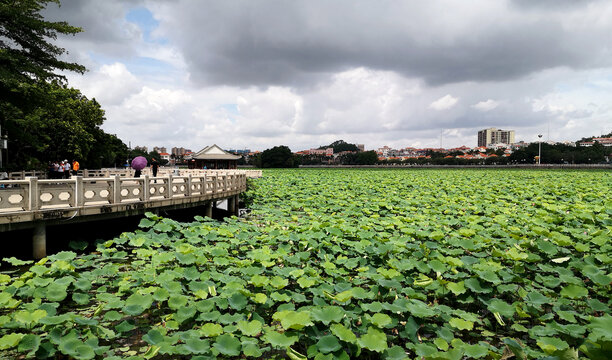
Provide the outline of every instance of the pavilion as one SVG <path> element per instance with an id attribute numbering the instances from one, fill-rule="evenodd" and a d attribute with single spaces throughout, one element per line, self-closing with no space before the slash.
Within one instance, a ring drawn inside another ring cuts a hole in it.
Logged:
<path id="1" fill-rule="evenodd" d="M 196 153 L 192 154 L 187 160 L 190 169 L 236 169 L 238 160 L 241 156 L 232 154 L 226 151 L 225 151 L 215 144 L 204 148 Z"/>

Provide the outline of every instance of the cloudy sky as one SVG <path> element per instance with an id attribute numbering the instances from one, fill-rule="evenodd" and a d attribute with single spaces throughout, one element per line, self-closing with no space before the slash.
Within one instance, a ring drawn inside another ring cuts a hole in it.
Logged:
<path id="1" fill-rule="evenodd" d="M 386 145 L 398 147 L 476 146 L 476 131 L 490 127 L 516 130 L 516 140 L 534 141 L 539 133 L 555 141 L 573 140 L 612 131 L 612 0 L 430 0 L 416 1 L 376 0 L 213 0 L 207 1 L 185 0 L 62 0 L 61 8 L 51 4 L 46 16 L 84 28 L 81 34 L 57 39 L 69 52 L 68 57 L 89 67 L 86 75 L 68 74 L 69 84 L 99 101 L 106 111 L 105 130 L 136 146 L 181 146 L 197 150 L 216 142 L 220 147 L 260 150 L 283 144 L 296 151 L 326 144 L 338 139 L 364 144 L 368 150 Z"/>

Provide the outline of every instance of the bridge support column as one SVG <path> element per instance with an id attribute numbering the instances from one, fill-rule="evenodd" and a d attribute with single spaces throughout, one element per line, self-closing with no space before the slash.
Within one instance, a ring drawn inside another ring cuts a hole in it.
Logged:
<path id="1" fill-rule="evenodd" d="M 233 214 L 237 216 L 239 215 L 239 195 L 235 195 L 233 198 L 235 205 L 234 204 L 234 209 L 235 209 Z"/>
<path id="2" fill-rule="evenodd" d="M 205 209 L 205 216 L 211 218 L 212 218 L 212 208 L 213 206 L 212 201 L 207 203 L 206 202 Z"/>
<path id="3" fill-rule="evenodd" d="M 46 227 L 44 223 L 37 223 L 33 230 L 32 242 L 33 248 L 33 257 L 36 259 L 41 259 L 46 257 Z"/>
<path id="4" fill-rule="evenodd" d="M 235 197 L 233 196 L 227 199 L 227 208 L 228 212 L 232 215 L 235 215 L 236 211 L 236 208 Z"/>

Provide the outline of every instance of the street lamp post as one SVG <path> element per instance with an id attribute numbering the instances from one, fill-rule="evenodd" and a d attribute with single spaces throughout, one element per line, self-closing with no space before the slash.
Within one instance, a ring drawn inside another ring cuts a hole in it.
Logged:
<path id="1" fill-rule="evenodd" d="M 538 135 L 539 141 L 539 148 L 538 161 L 538 165 L 542 164 L 541 163 L 541 139 L 543 135 L 541 134 Z"/>

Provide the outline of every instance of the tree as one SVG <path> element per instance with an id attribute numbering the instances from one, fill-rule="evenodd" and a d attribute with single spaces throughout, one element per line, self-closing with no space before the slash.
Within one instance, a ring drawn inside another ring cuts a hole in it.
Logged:
<path id="1" fill-rule="evenodd" d="M 351 144 L 346 142 L 343 140 L 339 140 L 335 141 L 329 145 L 320 147 L 319 149 L 322 149 L 333 148 L 334 153 L 337 153 L 347 151 L 359 151 L 359 149 L 355 144 Z"/>
<path id="2" fill-rule="evenodd" d="M 48 100 L 44 105 L 29 109 L 20 109 L 5 103 L 0 105 L 1 112 L 10 114 L 11 120 L 6 123 L 6 129 L 9 140 L 9 148 L 13 149 L 9 160 L 12 167 L 24 169 L 45 167 L 45 163 L 49 161 L 77 158 L 81 162 L 82 166 L 86 166 L 89 159 L 90 152 L 95 146 L 97 141 L 104 140 L 104 137 L 99 135 L 100 127 L 105 119 L 104 111 L 95 99 L 90 100 L 75 89 L 67 87 L 56 82 L 48 83 L 41 82 L 35 85 L 38 92 L 45 93 Z"/>
<path id="3" fill-rule="evenodd" d="M 299 161 L 287 146 L 276 146 L 272 148 L 264 150 L 261 154 L 261 162 L 260 166 L 264 168 L 290 168 L 299 166 Z"/>
<path id="4" fill-rule="evenodd" d="M 86 69 L 81 65 L 60 60 L 60 56 L 65 53 L 65 49 L 52 44 L 49 40 L 57 38 L 57 34 L 75 34 L 81 32 L 81 28 L 72 26 L 65 22 L 54 22 L 46 21 L 40 13 L 50 3 L 55 3 L 59 6 L 59 0 L 5 0 L 0 3 L 0 95 L 3 100 L 11 100 L 15 94 L 20 92 L 26 84 L 32 85 L 42 81 L 58 80 L 63 81 L 66 77 L 56 72 L 65 70 L 83 73 Z"/>

